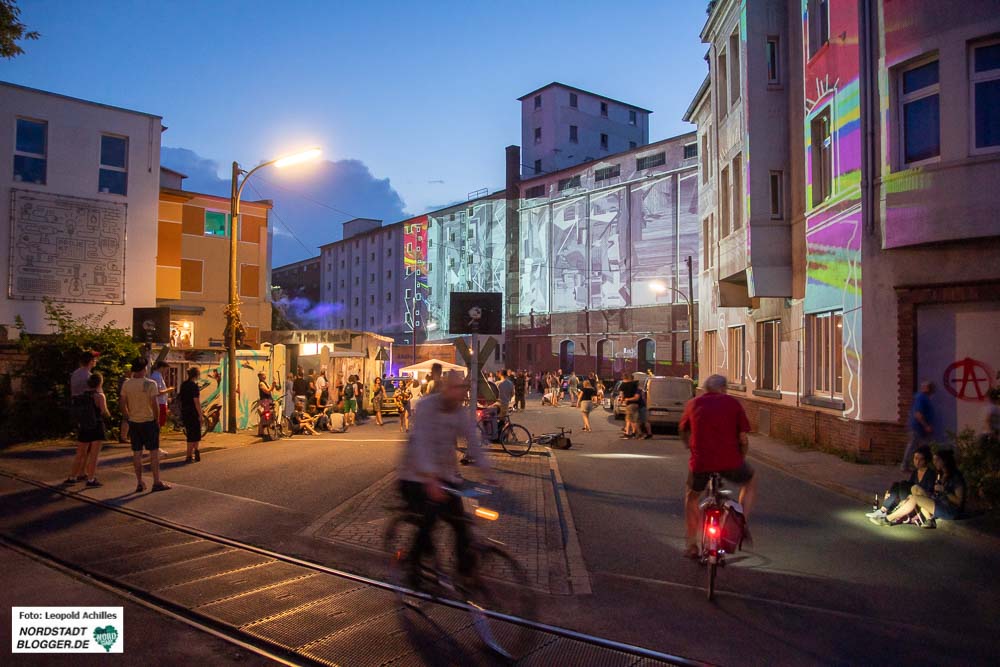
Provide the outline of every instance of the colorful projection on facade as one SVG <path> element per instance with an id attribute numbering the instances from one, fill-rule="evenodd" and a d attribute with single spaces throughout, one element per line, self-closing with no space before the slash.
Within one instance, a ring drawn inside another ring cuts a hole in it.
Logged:
<path id="1" fill-rule="evenodd" d="M 405 328 L 411 332 L 421 330 L 425 325 L 426 300 L 429 292 L 428 271 L 428 216 L 422 216 L 403 222 L 403 230 L 405 281 L 406 299 Z"/>

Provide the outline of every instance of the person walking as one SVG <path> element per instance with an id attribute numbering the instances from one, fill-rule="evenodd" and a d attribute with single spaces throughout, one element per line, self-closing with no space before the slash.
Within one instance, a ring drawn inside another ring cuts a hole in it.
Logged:
<path id="1" fill-rule="evenodd" d="M 286 380 L 283 389 L 283 404 L 282 408 L 284 417 L 286 418 L 290 416 L 294 410 L 294 404 L 295 398 L 294 389 L 295 375 L 289 371 L 286 376 Z"/>
<path id="2" fill-rule="evenodd" d="M 410 415 L 412 394 L 409 388 L 409 379 L 402 379 L 395 391 L 393 398 L 397 405 L 400 421 L 400 432 L 409 432 L 410 426 Z"/>
<path id="3" fill-rule="evenodd" d="M 922 380 L 919 390 L 914 396 L 908 423 L 910 438 L 899 469 L 908 473 L 912 468 L 913 453 L 921 446 L 931 444 L 935 430 L 935 412 L 931 397 L 936 389 L 933 382 L 926 380 Z"/>
<path id="4" fill-rule="evenodd" d="M 528 375 L 522 370 L 516 375 L 514 383 L 515 387 L 515 409 L 524 412 L 526 405 L 526 397 L 528 386 Z"/>
<path id="5" fill-rule="evenodd" d="M 145 359 L 138 359 L 131 365 L 132 377 L 123 383 L 120 399 L 120 406 L 128 421 L 133 455 L 133 463 L 137 481 L 136 494 L 146 490 L 142 478 L 142 453 L 144 449 L 150 453 L 151 469 L 153 480 L 152 491 L 162 491 L 172 488 L 160 481 L 160 462 L 158 412 L 158 402 L 159 390 L 155 382 L 146 377 L 147 363 Z"/>
<path id="6" fill-rule="evenodd" d="M 511 403 L 513 399 L 515 391 L 514 381 L 509 373 L 502 376 L 502 380 L 497 384 L 497 391 L 499 406 L 499 411 L 498 415 L 500 419 L 506 418 L 510 412 Z"/>
<path id="7" fill-rule="evenodd" d="M 579 379 L 575 373 L 572 370 L 569 375 L 567 383 L 569 396 L 571 403 L 573 407 L 578 407 L 579 395 Z"/>
<path id="8" fill-rule="evenodd" d="M 580 392 L 579 401 L 579 407 L 583 422 L 583 431 L 588 432 L 592 432 L 589 416 L 593 409 L 593 404 L 596 394 L 596 390 L 589 379 L 583 381 L 583 386 Z"/>
<path id="9" fill-rule="evenodd" d="M 623 372 L 621 375 L 621 382 L 619 386 L 619 394 L 623 408 L 625 421 L 625 425 L 622 439 L 628 439 L 638 435 L 638 382 L 631 377 L 629 373 Z"/>
<path id="10" fill-rule="evenodd" d="M 77 417 L 78 442 L 86 444 L 82 475 L 86 480 L 86 487 L 99 487 L 103 485 L 96 479 L 96 468 L 100 451 L 106 438 L 104 419 L 110 416 L 105 396 L 102 389 L 103 381 L 101 374 L 95 372 L 88 377 L 87 390 L 76 397 L 75 409 Z M 80 473 L 75 475 L 71 471 L 71 475 L 65 483 L 74 483 L 80 479 Z"/>
<path id="11" fill-rule="evenodd" d="M 424 396 L 440 392 L 443 387 L 442 380 L 442 374 L 443 368 L 440 363 L 434 362 L 431 367 L 429 379 L 424 390 Z"/>
<path id="12" fill-rule="evenodd" d="M 200 398 L 200 387 L 198 383 L 200 376 L 200 371 L 196 366 L 187 370 L 188 379 L 181 384 L 179 391 L 180 410 L 187 443 L 185 463 L 200 462 L 200 443 L 202 436 L 203 413 Z"/>
<path id="13" fill-rule="evenodd" d="M 648 396 L 646 388 L 649 384 L 645 380 L 638 383 L 637 398 L 637 413 L 636 436 L 645 439 L 649 439 L 653 438 L 652 429 L 648 416 Z"/>
<path id="14" fill-rule="evenodd" d="M 372 403 L 375 421 L 377 425 L 384 426 L 382 414 L 382 410 L 386 395 L 385 389 L 382 383 L 381 378 L 376 376 L 373 381 L 372 394 Z"/>
<path id="15" fill-rule="evenodd" d="M 83 395 L 89 390 L 89 379 L 97 362 L 98 355 L 90 350 L 80 354 L 78 368 L 74 370 L 70 377 L 70 404 L 71 412 L 79 430 L 78 412 L 82 415 L 86 410 L 89 414 L 91 399 Z M 76 453 L 71 468 L 71 472 L 65 483 L 69 484 L 87 480 L 85 472 L 91 450 L 91 442 L 78 440 Z"/>
<path id="16" fill-rule="evenodd" d="M 345 417 L 345 426 L 353 426 L 355 423 L 355 418 L 357 410 L 356 387 L 353 376 L 350 376 L 347 383 L 343 387 L 342 395 L 343 399 L 343 413 Z"/>

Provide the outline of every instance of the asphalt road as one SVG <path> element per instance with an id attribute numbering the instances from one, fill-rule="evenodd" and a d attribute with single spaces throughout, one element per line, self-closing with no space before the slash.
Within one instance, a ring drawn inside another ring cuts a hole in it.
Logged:
<path id="1" fill-rule="evenodd" d="M 533 408 L 516 417 L 534 432 L 557 425 L 573 427 L 573 449 L 556 452 L 588 570 L 592 576 L 594 596 L 577 600 L 578 620 L 590 631 L 643 645 L 669 647 L 672 652 L 726 664 L 963 664 L 992 662 L 999 645 L 995 631 L 1000 595 L 995 575 L 1000 558 L 991 544 L 915 527 L 878 528 L 867 521 L 856 502 L 789 476 L 763 464 L 755 464 L 759 480 L 757 505 L 751 523 L 754 545 L 733 557 L 719 576 L 717 602 L 709 603 L 704 596 L 705 569 L 680 555 L 684 545 L 683 498 L 688 455 L 678 437 L 659 432 L 653 440 L 618 440 L 619 423 L 600 411 L 592 414 L 594 433 L 581 433 L 578 412 L 570 408 Z"/>

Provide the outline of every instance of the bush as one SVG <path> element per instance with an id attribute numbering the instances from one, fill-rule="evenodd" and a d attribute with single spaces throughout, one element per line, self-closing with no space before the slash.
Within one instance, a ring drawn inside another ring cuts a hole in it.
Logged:
<path id="1" fill-rule="evenodd" d="M 106 311 L 75 317 L 62 305 L 47 300 L 45 304 L 46 319 L 55 333 L 41 336 L 27 335 L 20 320 L 17 325 L 21 333 L 20 344 L 28 359 L 17 375 L 21 382 L 20 390 L 12 398 L 10 409 L 0 416 L 0 443 L 15 442 L 65 436 L 76 427 L 69 413 L 69 375 L 78 367 L 80 354 L 91 349 L 100 354 L 95 371 L 103 375 L 105 393 L 114 424 L 121 419 L 118 407 L 118 389 L 120 380 L 128 372 L 130 363 L 141 354 L 140 346 L 134 343 L 126 330 L 118 328 L 113 320 L 105 322 Z"/>
<path id="2" fill-rule="evenodd" d="M 965 428 L 960 433 L 951 435 L 958 458 L 958 464 L 968 485 L 970 497 L 979 499 L 991 508 L 1000 507 L 1000 442 L 978 435 L 972 428 Z"/>

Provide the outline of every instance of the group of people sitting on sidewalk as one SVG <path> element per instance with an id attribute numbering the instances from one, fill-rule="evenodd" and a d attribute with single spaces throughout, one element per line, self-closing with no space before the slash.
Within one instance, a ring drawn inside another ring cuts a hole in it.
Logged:
<path id="1" fill-rule="evenodd" d="M 954 452 L 949 449 L 941 449 L 932 454 L 929 446 L 923 445 L 918 447 L 912 456 L 913 469 L 909 478 L 895 482 L 885 493 L 880 502 L 875 498 L 879 506 L 867 514 L 870 521 L 881 526 L 892 526 L 907 523 L 915 524 L 924 528 L 935 528 L 937 519 L 951 520 L 961 517 L 966 497 L 966 483 L 956 464 Z"/>

